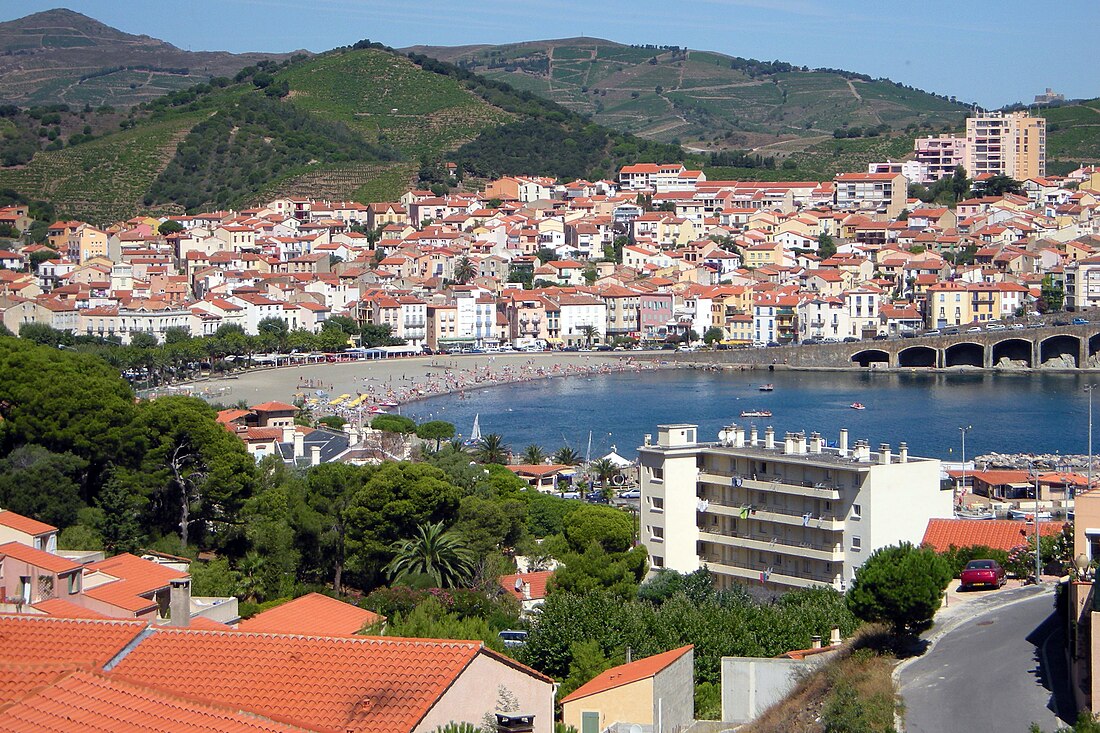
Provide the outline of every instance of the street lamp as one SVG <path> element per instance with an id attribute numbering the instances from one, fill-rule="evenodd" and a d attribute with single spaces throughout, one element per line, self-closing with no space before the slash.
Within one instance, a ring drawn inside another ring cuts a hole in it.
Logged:
<path id="1" fill-rule="evenodd" d="M 1093 450 L 1092 428 L 1093 404 L 1093 391 L 1097 385 L 1089 384 L 1083 388 L 1088 394 L 1088 451 L 1087 482 L 1086 491 L 1091 490 L 1092 476 Z"/>
<path id="2" fill-rule="evenodd" d="M 962 474 L 959 495 L 960 504 L 961 502 L 962 495 L 964 495 L 966 490 L 966 458 L 965 441 L 967 432 L 973 429 L 971 424 L 966 426 L 960 426 L 959 428 L 961 435 L 962 463 Z"/>

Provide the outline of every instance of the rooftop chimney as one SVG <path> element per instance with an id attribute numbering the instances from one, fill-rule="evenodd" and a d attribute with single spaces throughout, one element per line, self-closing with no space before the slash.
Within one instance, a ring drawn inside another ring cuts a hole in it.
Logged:
<path id="1" fill-rule="evenodd" d="M 321 463 L 320 456 L 320 447 L 316 445 L 312 445 L 310 451 L 311 449 L 311 465 L 316 466 Z"/>
<path id="2" fill-rule="evenodd" d="M 870 462 L 870 450 L 869 441 L 865 440 L 857 440 L 854 449 L 855 458 L 860 462 Z"/>
<path id="3" fill-rule="evenodd" d="M 644 437 L 644 445 L 647 446 L 651 446 L 652 444 L 652 434 L 645 434 Z"/>
<path id="4" fill-rule="evenodd" d="M 765 443 L 764 447 L 769 450 L 775 448 L 775 441 L 774 430 L 772 426 L 765 427 Z"/>
<path id="5" fill-rule="evenodd" d="M 890 465 L 892 454 L 890 445 L 887 443 L 880 443 L 879 450 L 879 455 L 880 463 L 884 465 Z"/>
<path id="6" fill-rule="evenodd" d="M 190 622 L 190 577 L 174 578 L 170 580 L 169 613 L 169 625 L 179 627 L 188 627 Z"/>
<path id="7" fill-rule="evenodd" d="M 743 427 L 735 424 L 734 429 L 734 446 L 738 448 L 743 448 L 745 445 L 745 431 Z"/>
<path id="8" fill-rule="evenodd" d="M 830 646 L 835 647 L 840 646 L 842 642 L 839 627 L 833 627 L 831 631 L 830 638 Z"/>
<path id="9" fill-rule="evenodd" d="M 792 454 L 796 452 L 796 445 L 794 433 L 786 432 L 784 439 L 784 454 Z"/>
<path id="10" fill-rule="evenodd" d="M 811 434 L 810 441 L 810 453 L 819 454 L 822 452 L 822 439 L 820 433 L 816 432 Z"/>
<path id="11" fill-rule="evenodd" d="M 805 432 L 800 432 L 795 434 L 796 452 L 803 455 L 807 453 L 807 441 Z"/>
<path id="12" fill-rule="evenodd" d="M 304 445 L 304 433 L 296 431 L 293 437 L 293 447 L 294 445 L 293 455 L 295 459 L 301 458 L 305 456 Z"/>
<path id="13" fill-rule="evenodd" d="M 822 648 L 822 639 L 820 635 L 813 635 L 811 638 L 811 648 L 816 650 Z"/>
<path id="14" fill-rule="evenodd" d="M 758 444 L 758 433 L 757 428 L 754 424 L 750 427 L 749 440 L 749 445 L 755 448 Z"/>
<path id="15" fill-rule="evenodd" d="M 297 432 L 294 424 L 282 426 L 282 442 L 286 443 L 294 440 L 294 436 Z"/>
<path id="16" fill-rule="evenodd" d="M 906 442 L 900 442 L 899 445 L 899 463 L 908 463 L 908 447 Z"/>
<path id="17" fill-rule="evenodd" d="M 841 429 L 840 431 L 838 447 L 840 455 L 844 457 L 848 455 L 848 429 Z"/>

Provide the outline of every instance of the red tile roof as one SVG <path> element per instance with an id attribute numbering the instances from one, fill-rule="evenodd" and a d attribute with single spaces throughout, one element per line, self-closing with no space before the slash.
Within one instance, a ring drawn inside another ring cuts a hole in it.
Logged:
<path id="1" fill-rule="evenodd" d="M 37 536 L 57 531 L 56 527 L 22 515 L 9 510 L 0 510 L 0 526 L 4 526 L 33 536 Z"/>
<path id="2" fill-rule="evenodd" d="M 80 565 L 59 556 L 14 541 L 0 545 L 0 557 L 9 556 L 38 568 L 54 573 L 67 573 L 80 570 Z"/>
<path id="3" fill-rule="evenodd" d="M 87 596 L 135 613 L 144 611 L 156 605 L 155 601 L 142 597 L 168 587 L 172 579 L 188 577 L 188 574 L 154 562 L 140 558 L 128 553 L 124 553 L 86 566 L 87 572 L 101 572 L 119 579 L 89 588 L 86 587 L 84 592 Z"/>
<path id="4" fill-rule="evenodd" d="M 527 600 L 537 600 L 546 598 L 546 586 L 549 578 L 553 575 L 553 571 L 537 571 L 534 572 L 504 575 L 499 578 L 499 584 L 511 595 L 520 601 Z M 529 594 L 525 594 L 522 589 L 522 584 L 518 590 L 516 585 L 519 581 L 529 586 Z"/>
<path id="5" fill-rule="evenodd" d="M 237 628 L 241 631 L 311 635 L 316 636 L 354 636 L 365 626 L 378 622 L 381 618 L 375 613 L 318 593 L 310 593 L 261 613 L 240 623 Z"/>
<path id="6" fill-rule="evenodd" d="M 64 675 L 76 670 L 80 666 L 73 663 L 53 664 L 0 664 L 0 707 L 23 698 L 37 688 L 48 685 Z"/>
<path id="7" fill-rule="evenodd" d="M 952 544 L 956 547 L 984 546 L 1006 551 L 1025 544 L 1034 533 L 1034 524 L 1019 521 L 1003 520 L 930 519 L 921 544 L 929 546 L 938 552 L 946 551 Z M 1059 522 L 1040 522 L 1039 526 L 1041 535 L 1045 536 L 1057 534 L 1062 531 L 1063 524 Z"/>
<path id="8" fill-rule="evenodd" d="M 103 666 L 147 628 L 146 623 L 129 620 L 93 620 L 59 619 L 45 616 L 11 615 L 0 615 L 0 663 L 25 663 L 32 659 L 36 664 L 71 663 L 86 665 Z"/>
<path id="9" fill-rule="evenodd" d="M 562 704 L 652 677 L 694 649 L 692 644 L 683 647 L 612 668 L 602 673 L 561 700 Z"/>
<path id="10" fill-rule="evenodd" d="M 226 633 L 160 628 L 132 651 L 113 669 L 113 676 L 172 690 L 187 697 L 212 699 L 306 726 L 353 732 L 400 733 L 411 731 L 483 647 L 479 642 L 362 637 L 356 638 L 316 637 L 247 633 Z"/>
<path id="11" fill-rule="evenodd" d="M 44 731 L 63 731 L 67 733 L 146 733 L 151 730 L 166 733 L 205 731 L 231 733 L 290 733 L 304 729 L 217 704 L 190 700 L 165 692 L 93 672 L 76 671 L 6 707 L 0 717 L 0 731 L 7 733 L 38 733 Z"/>
<path id="12" fill-rule="evenodd" d="M 275 401 L 270 401 L 252 407 L 252 410 L 257 411 L 270 412 L 293 411 L 297 411 L 297 408 L 293 405 Z"/>
<path id="13" fill-rule="evenodd" d="M 80 619 L 106 619 L 110 617 L 61 598 L 52 598 L 33 605 L 34 609 L 46 615 L 57 618 Z"/>

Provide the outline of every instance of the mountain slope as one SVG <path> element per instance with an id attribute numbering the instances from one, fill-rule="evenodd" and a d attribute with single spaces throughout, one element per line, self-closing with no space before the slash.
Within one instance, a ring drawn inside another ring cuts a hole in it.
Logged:
<path id="1" fill-rule="evenodd" d="M 276 65 L 267 61 L 241 71 L 234 82 L 224 80 L 180 90 L 135 107 L 120 123 L 124 129 L 87 137 L 67 136 L 66 129 L 25 165 L 0 168 L 0 188 L 11 188 L 31 199 L 51 200 L 62 214 L 106 223 L 144 209 L 165 212 L 244 206 L 276 195 L 310 195 L 341 199 L 393 200 L 422 174 L 422 183 L 446 183 L 436 176 L 444 159 L 456 159 L 470 175 L 530 174 L 606 177 L 622 165 L 642 160 L 679 159 L 680 149 L 609 130 L 550 102 L 426 57 L 407 57 L 375 44 L 366 43 Z"/>
<path id="2" fill-rule="evenodd" d="M 1047 148 L 1048 172 L 1059 174 L 1067 173 L 1082 164 L 1100 164 L 1100 99 L 1074 100 L 1075 101 L 1041 109 L 1038 114 L 1047 119 Z"/>
<path id="3" fill-rule="evenodd" d="M 839 70 L 811 70 L 780 62 L 761 62 L 717 53 L 668 47 L 630 46 L 600 39 L 576 38 L 496 46 L 414 47 L 407 50 L 443 60 L 534 93 L 584 114 L 605 125 L 660 141 L 678 140 L 690 147 L 708 151 L 753 147 L 780 139 L 820 136 L 840 127 L 888 127 L 897 131 L 913 125 L 934 129 L 960 122 L 967 108 L 948 99 L 890 82 Z"/>
<path id="4" fill-rule="evenodd" d="M 56 8 L 0 24 L 0 102 L 29 106 L 47 104 L 130 106 L 217 76 L 233 76 L 238 70 L 262 60 L 282 60 L 291 54 L 233 54 L 226 52 L 189 52 L 152 37 L 127 34 L 74 11 Z"/>

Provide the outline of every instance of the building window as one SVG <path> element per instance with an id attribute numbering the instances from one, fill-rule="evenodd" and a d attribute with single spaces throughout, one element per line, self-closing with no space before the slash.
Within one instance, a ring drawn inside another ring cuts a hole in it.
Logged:
<path id="1" fill-rule="evenodd" d="M 853 504 L 851 512 L 853 519 L 859 519 L 861 516 L 861 505 L 857 504 Z"/>
<path id="2" fill-rule="evenodd" d="M 650 473 L 651 479 L 657 481 L 663 481 L 663 467 L 655 466 L 649 469 Z"/>
<path id="3" fill-rule="evenodd" d="M 659 526 L 652 526 L 652 539 L 657 540 L 663 540 L 664 534 L 663 527 Z"/>
<path id="4" fill-rule="evenodd" d="M 73 595 L 80 593 L 80 585 L 81 573 L 74 573 L 68 576 L 68 594 Z"/>
<path id="5" fill-rule="evenodd" d="M 861 538 L 857 536 L 853 536 L 851 539 L 851 549 L 856 552 L 860 551 L 862 548 Z"/>
<path id="6" fill-rule="evenodd" d="M 664 504 L 663 498 L 657 497 L 648 497 L 653 511 L 658 512 L 663 512 L 663 508 Z"/>
<path id="7" fill-rule="evenodd" d="M 663 557 L 654 555 L 652 558 L 652 562 L 653 566 L 659 568 L 664 566 Z"/>

